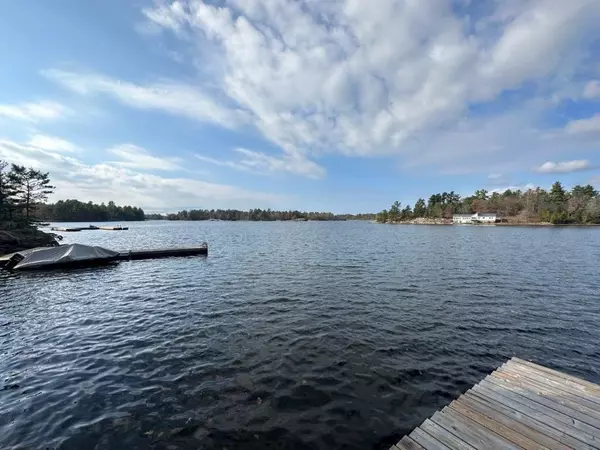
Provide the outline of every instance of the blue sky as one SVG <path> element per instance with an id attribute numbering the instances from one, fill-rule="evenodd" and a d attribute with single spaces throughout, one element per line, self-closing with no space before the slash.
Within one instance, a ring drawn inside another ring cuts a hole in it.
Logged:
<path id="1" fill-rule="evenodd" d="M 596 0 L 492 0 L 488 1 L 330 0 L 165 0 L 41 1 L 23 0 L 0 5 L 0 158 L 49 171 L 57 188 L 52 200 L 70 198 L 141 206 L 150 211 L 170 211 L 185 208 L 272 208 L 352 212 L 379 211 L 396 199 L 407 205 L 432 193 L 453 190 L 465 196 L 482 187 L 492 190 L 548 186 L 557 179 L 568 186 L 588 182 L 600 187 L 600 1 Z"/>

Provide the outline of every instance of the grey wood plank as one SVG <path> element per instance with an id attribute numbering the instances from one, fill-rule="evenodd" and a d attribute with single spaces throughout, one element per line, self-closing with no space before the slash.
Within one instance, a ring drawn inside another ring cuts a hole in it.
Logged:
<path id="1" fill-rule="evenodd" d="M 497 372 L 503 372 L 505 371 L 516 374 L 520 376 L 535 380 L 546 385 L 582 398 L 589 402 L 593 408 L 600 412 L 600 395 L 588 388 L 567 381 L 563 379 L 557 378 L 552 375 L 523 366 L 510 365 L 510 366 L 503 367 Z"/>
<path id="2" fill-rule="evenodd" d="M 530 367 L 534 369 L 554 376 L 568 381 L 572 383 L 578 384 L 588 388 L 589 389 L 596 392 L 600 395 L 600 385 L 593 383 L 581 378 L 543 366 L 515 357 L 513 357 L 508 363 L 513 364 Z"/>
<path id="3" fill-rule="evenodd" d="M 457 450 L 474 450 L 474 447 L 473 447 L 445 429 L 434 423 L 428 419 L 419 427 L 424 431 L 433 436 L 439 441 L 446 445 L 452 449 Z"/>
<path id="4" fill-rule="evenodd" d="M 543 405 L 530 402 L 521 396 L 510 391 L 488 383 L 483 382 L 473 388 L 472 391 L 485 397 L 491 398 L 528 416 L 536 419 L 595 448 L 600 448 L 600 440 L 597 433 L 598 430 L 588 425 L 571 418 Z"/>
<path id="5" fill-rule="evenodd" d="M 417 428 L 408 436 L 413 440 L 427 450 L 452 450 L 424 431 L 419 428 Z"/>
<path id="6" fill-rule="evenodd" d="M 512 386 L 522 389 L 531 391 L 550 400 L 557 402 L 566 407 L 586 415 L 595 420 L 596 424 L 600 424 L 600 412 L 596 404 L 588 401 L 588 400 L 540 382 L 526 377 L 521 377 L 517 376 L 511 371 L 502 370 L 494 372 L 491 376 L 493 378 L 498 378 Z"/>
<path id="7" fill-rule="evenodd" d="M 464 404 L 499 422 L 508 427 L 515 430 L 541 444 L 551 450 L 568 450 L 573 447 L 578 448 L 585 445 L 580 441 L 575 440 L 536 420 L 520 413 L 497 402 L 491 401 L 487 402 L 482 398 L 468 392 L 457 399 L 457 402 Z"/>
<path id="8" fill-rule="evenodd" d="M 472 446 L 477 449 L 490 449 L 515 450 L 519 447 L 508 441 L 486 428 L 450 409 L 444 408 L 443 412 L 436 412 L 430 420 L 449 431 Z"/>
<path id="9" fill-rule="evenodd" d="M 555 435 L 560 441 L 573 448 L 578 449 L 594 450 L 598 448 L 594 436 L 591 436 L 575 428 L 558 421 L 547 415 L 534 409 L 530 408 L 507 397 L 501 396 L 489 390 L 479 389 L 469 391 L 468 395 L 475 398 L 480 401 L 488 403 L 494 406 L 501 405 L 512 410 L 516 413 L 542 424 L 546 427 L 555 431 Z"/>
<path id="10" fill-rule="evenodd" d="M 462 415 L 495 433 L 507 441 L 515 444 L 519 447 L 526 450 L 545 450 L 545 447 L 529 438 L 514 430 L 464 405 L 464 404 L 457 403 L 449 408 Z"/>
<path id="11" fill-rule="evenodd" d="M 476 409 L 472 408 L 467 404 L 463 402 L 455 402 L 449 404 L 449 408 L 456 410 L 459 413 L 487 428 L 488 428 L 500 436 L 526 450 L 547 450 L 546 446 L 527 436 L 528 433 L 524 434 L 517 430 L 504 424 L 498 413 L 492 415 L 494 419 Z"/>
<path id="12" fill-rule="evenodd" d="M 423 447 L 417 443 L 408 436 L 404 436 L 401 441 L 396 444 L 396 447 L 400 450 L 424 450 L 424 447 Z"/>
<path id="13" fill-rule="evenodd" d="M 501 378 L 498 373 L 488 377 L 484 381 L 498 386 L 509 391 L 516 393 L 529 400 L 538 403 L 561 413 L 571 418 L 576 419 L 591 426 L 596 427 L 600 436 L 600 420 L 580 411 L 582 409 L 572 405 L 568 405 L 558 402 L 559 394 L 555 393 L 554 398 L 542 395 L 536 391 L 534 387 L 529 388 L 520 386 L 512 381 Z"/>
<path id="14" fill-rule="evenodd" d="M 417 443 L 408 436 L 404 436 L 401 441 L 396 444 L 396 447 L 400 450 L 424 450 L 424 447 L 423 447 Z"/>

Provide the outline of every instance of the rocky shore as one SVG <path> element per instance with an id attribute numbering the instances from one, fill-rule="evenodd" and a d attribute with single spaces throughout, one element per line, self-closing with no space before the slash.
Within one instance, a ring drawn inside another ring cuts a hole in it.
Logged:
<path id="1" fill-rule="evenodd" d="M 45 233 L 33 227 L 5 230 L 0 230 L 0 255 L 7 254 L 27 249 L 38 247 L 48 247 L 57 246 L 58 242 L 52 234 Z"/>
<path id="2" fill-rule="evenodd" d="M 410 220 L 396 221 L 388 221 L 385 223 L 392 224 L 426 225 L 452 225 L 452 219 L 434 218 L 415 218 Z"/>

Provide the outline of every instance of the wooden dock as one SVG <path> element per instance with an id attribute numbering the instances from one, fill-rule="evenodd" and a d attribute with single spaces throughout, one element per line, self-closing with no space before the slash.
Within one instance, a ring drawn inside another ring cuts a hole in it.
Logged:
<path id="1" fill-rule="evenodd" d="M 389 450 L 427 449 L 436 450 L 458 449 L 462 450 L 485 449 L 554 449 L 558 450 L 577 449 L 600 449 L 600 386 L 578 378 L 517 358 L 512 358 L 478 384 L 429 419 Z"/>
<path id="2" fill-rule="evenodd" d="M 208 245 L 202 245 L 197 247 L 175 248 L 139 250 L 133 250 L 119 253 L 119 256 L 114 259 L 119 260 L 134 260 L 153 259 L 175 257 L 179 257 L 203 255 L 208 255 Z"/>
<path id="3" fill-rule="evenodd" d="M 50 231 L 69 232 L 91 231 L 93 230 L 116 231 L 125 231 L 130 229 L 119 225 L 117 226 L 100 226 L 90 225 L 85 227 L 52 227 Z"/>

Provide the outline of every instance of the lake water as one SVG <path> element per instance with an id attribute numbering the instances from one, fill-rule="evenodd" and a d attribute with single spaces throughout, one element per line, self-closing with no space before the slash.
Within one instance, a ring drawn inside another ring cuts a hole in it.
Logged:
<path id="1" fill-rule="evenodd" d="M 129 232 L 92 231 L 66 234 L 65 241 L 99 245 L 118 250 L 209 243 L 209 257 L 127 262 L 111 267 L 75 271 L 0 275 L 0 448 L 123 449 L 264 449 L 384 449 L 514 354 L 600 383 L 600 228 L 549 228 L 390 226 L 359 222 L 286 222 L 264 223 L 230 222 L 148 222 L 130 224 Z"/>

